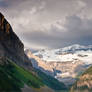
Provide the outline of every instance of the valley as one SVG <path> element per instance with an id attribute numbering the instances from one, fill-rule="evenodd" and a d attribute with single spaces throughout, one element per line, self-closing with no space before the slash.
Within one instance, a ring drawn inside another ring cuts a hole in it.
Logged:
<path id="1" fill-rule="evenodd" d="M 41 50 L 35 53 L 31 53 L 30 49 L 26 49 L 25 52 L 27 56 L 28 56 L 31 61 L 34 68 L 39 69 L 45 73 L 57 79 L 61 82 L 63 82 L 66 86 L 70 86 L 74 83 L 75 83 L 77 79 L 84 71 L 90 67 L 92 63 L 91 59 L 92 55 L 92 46 L 85 46 L 77 45 L 74 45 L 60 49 L 52 50 Z"/>
<path id="2" fill-rule="evenodd" d="M 67 47 L 56 49 L 41 49 L 34 52 L 31 52 L 30 48 L 24 48 L 24 45 L 19 38 L 13 31 L 12 27 L 11 26 L 5 18 L 1 12 L 0 15 L 0 92 L 91 92 L 92 90 L 92 49 L 92 45 L 85 46 L 77 44 L 72 45 Z"/>

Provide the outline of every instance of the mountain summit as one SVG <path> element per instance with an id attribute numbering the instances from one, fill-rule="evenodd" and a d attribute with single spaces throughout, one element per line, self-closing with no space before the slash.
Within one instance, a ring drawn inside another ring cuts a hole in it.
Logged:
<path id="1" fill-rule="evenodd" d="M 4 17 L 2 13 L 0 13 L 0 57 L 7 57 L 14 61 L 15 63 L 26 68 L 30 68 L 31 63 L 30 63 L 28 58 L 27 57 L 24 53 L 24 45 L 23 44 L 17 36 L 13 31 L 12 27 L 11 26 L 8 22 Z"/>

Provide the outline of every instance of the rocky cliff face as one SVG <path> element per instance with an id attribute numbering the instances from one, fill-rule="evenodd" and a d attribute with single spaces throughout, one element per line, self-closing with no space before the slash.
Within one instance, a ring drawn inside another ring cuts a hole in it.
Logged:
<path id="1" fill-rule="evenodd" d="M 92 92 L 92 67 L 90 67 L 85 73 L 81 75 L 78 81 L 72 86 L 71 91 L 72 92 Z"/>
<path id="2" fill-rule="evenodd" d="M 31 66 L 31 63 L 27 57 L 24 53 L 24 45 L 23 44 L 17 36 L 13 31 L 12 28 L 8 22 L 4 17 L 3 14 L 0 13 L 0 57 L 7 57 L 14 61 L 15 63 L 19 65 L 24 67 L 25 68 L 31 68 L 32 64 Z"/>

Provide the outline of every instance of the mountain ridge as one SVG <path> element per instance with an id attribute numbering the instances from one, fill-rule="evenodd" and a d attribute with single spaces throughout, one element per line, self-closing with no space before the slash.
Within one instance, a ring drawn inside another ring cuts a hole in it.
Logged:
<path id="1" fill-rule="evenodd" d="M 40 70 L 48 75 L 49 75 L 57 79 L 61 82 L 62 82 L 67 86 L 69 86 L 73 84 L 76 80 L 78 75 L 79 75 L 87 69 L 90 65 L 86 65 L 86 64 L 79 60 L 70 61 L 62 62 L 57 62 L 53 61 L 51 62 L 47 62 L 42 60 L 37 56 L 33 55 L 30 51 L 31 50 L 26 50 L 25 52 L 27 56 L 28 56 L 32 63 L 33 67 Z"/>
<path id="2" fill-rule="evenodd" d="M 29 58 L 32 62 L 33 67 L 34 67 L 41 70 L 42 71 L 51 76 L 52 76 L 60 81 L 64 83 L 68 86 L 72 84 L 76 81 L 77 77 L 78 76 L 82 74 L 80 73 L 83 73 L 86 69 L 92 65 L 92 59 L 91 61 L 92 54 L 92 50 L 91 52 L 92 47 L 91 45 L 87 46 L 83 46 L 76 44 L 78 45 L 74 45 L 70 46 L 60 49 L 45 49 L 44 51 L 44 49 L 34 53 L 31 52 L 30 49 L 25 49 L 25 53 Z"/>
<path id="3" fill-rule="evenodd" d="M 40 69 L 39 71 L 35 71 L 35 70 L 32 65 L 31 61 L 24 52 L 24 45 L 19 38 L 13 31 L 12 27 L 11 26 L 2 14 L 0 12 L 0 92 L 48 92 L 46 91 L 51 92 L 57 92 L 62 90 L 66 90 L 66 86 L 62 83 L 55 79 L 41 72 L 41 74 L 40 72 Z M 56 85 L 58 85 L 60 86 L 55 88 Z M 39 72 L 40 74 L 40 75 L 39 76 Z M 46 80 L 44 80 L 45 78 Z M 47 82 L 45 81 L 47 80 Z"/>
<path id="4" fill-rule="evenodd" d="M 86 70 L 79 78 L 73 85 L 71 89 L 71 92 L 92 92 L 92 66 Z"/>
<path id="5" fill-rule="evenodd" d="M 15 63 L 26 68 L 29 67 L 27 68 L 32 68 L 32 64 L 31 63 L 27 57 L 24 52 L 24 45 L 23 44 L 19 38 L 13 31 L 13 30 L 11 26 L 5 18 L 1 12 L 0 14 L 0 56 L 3 57 L 7 57 L 14 61 Z"/>
<path id="6" fill-rule="evenodd" d="M 86 46 L 77 45 L 73 45 L 71 46 L 70 46 L 58 49 L 48 49 L 50 50 L 46 49 L 40 50 L 38 52 L 32 53 L 36 56 L 37 56 L 42 60 L 48 62 L 54 62 L 52 61 L 57 62 L 65 62 L 69 61 L 80 60 L 84 62 L 86 64 L 92 64 L 91 60 L 92 54 L 92 45 Z"/>

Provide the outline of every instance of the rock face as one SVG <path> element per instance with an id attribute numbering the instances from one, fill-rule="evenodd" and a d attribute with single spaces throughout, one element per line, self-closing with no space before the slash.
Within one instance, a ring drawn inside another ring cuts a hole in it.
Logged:
<path id="1" fill-rule="evenodd" d="M 72 92 L 92 92 L 92 67 L 90 67 L 85 73 L 81 75 L 78 81 L 72 86 L 71 91 Z"/>
<path id="2" fill-rule="evenodd" d="M 31 63 L 27 57 L 24 53 L 24 45 L 23 44 L 17 36 L 13 31 L 12 28 L 8 22 L 4 17 L 3 14 L 0 13 L 0 57 L 7 57 L 14 61 L 15 63 L 19 65 L 24 67 L 25 68 L 31 68 L 32 64 L 31 66 Z"/>

